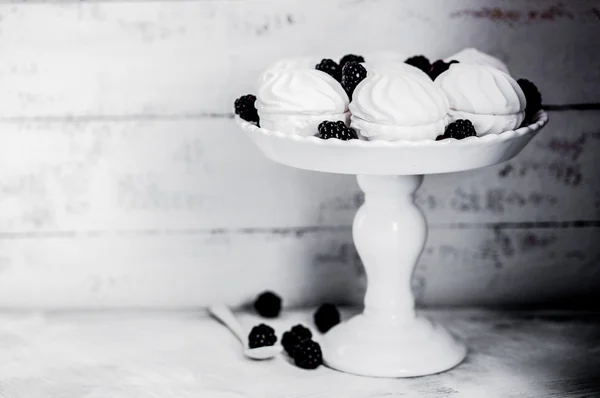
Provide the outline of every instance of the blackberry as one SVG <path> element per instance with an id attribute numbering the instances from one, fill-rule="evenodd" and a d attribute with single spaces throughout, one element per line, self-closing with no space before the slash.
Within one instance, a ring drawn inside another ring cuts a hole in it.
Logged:
<path id="1" fill-rule="evenodd" d="M 310 330 L 302 325 L 298 324 L 290 329 L 283 334 L 281 342 L 283 347 L 290 357 L 294 358 L 294 352 L 297 345 L 303 341 L 312 338 L 312 334 Z"/>
<path id="2" fill-rule="evenodd" d="M 436 60 L 431 66 L 429 71 L 429 75 L 432 80 L 435 80 L 439 75 L 448 70 L 451 64 L 458 63 L 458 61 L 453 60 L 447 63 L 445 61 L 441 60 Z"/>
<path id="3" fill-rule="evenodd" d="M 329 303 L 325 303 L 320 306 L 314 315 L 314 321 L 317 328 L 321 333 L 325 333 L 340 322 L 340 314 L 337 308 L 334 304 Z"/>
<path id="4" fill-rule="evenodd" d="M 365 60 L 363 56 L 351 54 L 346 54 L 348 55 L 345 55 L 341 58 L 339 63 L 340 69 L 343 68 L 344 65 L 349 62 L 356 62 L 358 63 L 365 62 Z"/>
<path id="5" fill-rule="evenodd" d="M 409 58 L 404 62 L 421 70 L 426 73 L 429 73 L 431 66 L 429 59 L 422 55 L 418 55 Z"/>
<path id="6" fill-rule="evenodd" d="M 331 59 L 323 59 L 320 63 L 315 66 L 315 69 L 324 72 L 328 74 L 336 80 L 341 82 L 341 68 L 336 62 Z"/>
<path id="7" fill-rule="evenodd" d="M 294 361 L 297 366 L 304 369 L 315 369 L 323 363 L 322 352 L 319 344 L 311 339 L 308 339 L 301 342 L 296 346 L 294 354 Z"/>
<path id="8" fill-rule="evenodd" d="M 449 124 L 446 128 L 444 134 L 444 138 L 454 138 L 458 140 L 468 137 L 477 135 L 474 126 L 470 120 L 463 119 L 459 119 L 454 122 Z"/>
<path id="9" fill-rule="evenodd" d="M 326 139 L 335 138 L 342 140 L 346 140 L 357 139 L 357 135 L 355 131 L 351 128 L 346 126 L 343 121 L 324 121 L 319 124 L 317 137 L 322 139 Z"/>
<path id="10" fill-rule="evenodd" d="M 249 122 L 259 123 L 259 116 L 257 110 L 255 106 L 256 96 L 251 94 L 247 94 L 242 96 L 235 100 L 234 105 L 235 110 L 235 114 L 239 115 L 243 119 Z"/>
<path id="11" fill-rule="evenodd" d="M 526 99 L 525 120 L 530 121 L 532 120 L 534 115 L 541 109 L 542 103 L 542 98 L 541 94 L 535 84 L 530 81 L 526 79 L 518 79 L 517 82 L 521 88 L 524 93 Z"/>
<path id="12" fill-rule="evenodd" d="M 282 300 L 279 296 L 272 292 L 266 291 L 258 296 L 254 303 L 254 307 L 258 314 L 266 318 L 274 318 L 278 316 L 280 312 Z"/>
<path id="13" fill-rule="evenodd" d="M 352 97 L 352 94 L 357 85 L 367 76 L 367 72 L 365 68 L 361 64 L 357 62 L 352 61 L 346 63 L 342 68 L 342 72 L 341 83 L 351 101 Z"/>
<path id="14" fill-rule="evenodd" d="M 312 332 L 308 328 L 303 325 L 299 324 L 296 325 L 290 329 L 290 332 L 300 338 L 301 341 L 312 338 Z"/>
<path id="15" fill-rule="evenodd" d="M 260 324 L 254 327 L 253 327 L 248 337 L 249 341 L 249 348 L 255 348 L 267 346 L 272 346 L 276 343 L 277 339 L 274 329 L 264 324 Z"/>

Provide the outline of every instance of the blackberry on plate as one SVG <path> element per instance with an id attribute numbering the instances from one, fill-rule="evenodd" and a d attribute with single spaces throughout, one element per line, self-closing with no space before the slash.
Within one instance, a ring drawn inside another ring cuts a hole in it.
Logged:
<path id="1" fill-rule="evenodd" d="M 444 138 L 454 138 L 458 140 L 468 137 L 477 135 L 474 127 L 471 121 L 466 119 L 458 119 L 447 126 L 444 133 Z"/>
<path id="2" fill-rule="evenodd" d="M 361 62 L 365 62 L 365 60 L 363 56 L 352 54 L 348 54 L 343 56 L 340 60 L 339 65 L 342 69 L 344 65 L 349 62 L 355 62 L 359 63 Z"/>
<path id="3" fill-rule="evenodd" d="M 302 325 L 298 324 L 290 329 L 283 334 L 281 342 L 283 347 L 290 357 L 294 358 L 294 352 L 297 345 L 301 342 L 308 339 L 312 338 L 312 334 L 310 330 Z"/>
<path id="4" fill-rule="evenodd" d="M 445 61 L 441 60 L 437 60 L 432 64 L 430 69 L 429 71 L 429 75 L 432 80 L 435 80 L 439 75 L 448 70 L 451 64 L 458 63 L 458 61 L 452 60 L 450 62 L 446 63 Z"/>
<path id="5" fill-rule="evenodd" d="M 317 328 L 321 333 L 325 333 L 340 322 L 340 314 L 337 308 L 334 304 L 328 303 L 323 303 L 314 314 L 314 321 Z"/>
<path id="6" fill-rule="evenodd" d="M 254 307 L 258 314 L 266 318 L 274 318 L 278 316 L 281 310 L 282 301 L 280 297 L 272 291 L 267 291 L 260 294 L 257 298 L 254 303 Z"/>
<path id="7" fill-rule="evenodd" d="M 421 70 L 426 73 L 429 73 L 431 66 L 429 59 L 422 55 L 416 55 L 405 60 L 405 63 L 415 67 Z"/>
<path id="8" fill-rule="evenodd" d="M 247 94 L 240 97 L 236 99 L 234 103 L 235 113 L 245 120 L 249 122 L 259 123 L 259 116 L 257 110 L 255 106 L 256 96 L 251 94 Z"/>
<path id="9" fill-rule="evenodd" d="M 344 121 L 324 121 L 319 124 L 317 137 L 322 139 L 326 139 L 335 138 L 342 140 L 349 140 L 358 138 L 356 132 L 351 128 L 345 125 Z"/>
<path id="10" fill-rule="evenodd" d="M 345 64 L 342 68 L 342 73 L 341 82 L 342 86 L 345 90 L 351 100 L 352 98 L 352 94 L 357 85 L 367 76 L 367 72 L 365 68 L 360 63 L 352 61 Z"/>
<path id="11" fill-rule="evenodd" d="M 254 327 L 253 327 L 248 337 L 249 341 L 249 348 L 255 348 L 267 346 L 272 346 L 276 343 L 277 339 L 274 329 L 264 324 L 260 324 Z"/>
<path id="12" fill-rule="evenodd" d="M 530 122 L 533 117 L 541 108 L 542 102 L 542 98 L 541 94 L 535 84 L 530 81 L 526 79 L 518 79 L 517 82 L 521 88 L 524 93 L 526 100 L 525 119 Z"/>
<path id="13" fill-rule="evenodd" d="M 328 74 L 338 81 L 341 81 L 341 68 L 336 62 L 331 59 L 323 59 L 320 63 L 315 66 L 315 69 L 324 72 Z"/>
<path id="14" fill-rule="evenodd" d="M 304 369 L 315 369 L 323 363 L 322 353 L 320 345 L 316 342 L 310 339 L 308 339 L 301 342 L 296 346 L 294 354 L 294 361 L 297 366 Z"/>

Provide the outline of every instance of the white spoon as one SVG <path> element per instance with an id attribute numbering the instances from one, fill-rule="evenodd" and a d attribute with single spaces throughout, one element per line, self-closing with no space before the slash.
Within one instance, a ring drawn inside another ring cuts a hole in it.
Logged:
<path id="1" fill-rule="evenodd" d="M 208 309 L 210 314 L 229 328 L 242 344 L 244 348 L 244 355 L 252 359 L 259 360 L 269 359 L 279 354 L 282 350 L 282 346 L 278 344 L 273 346 L 267 346 L 256 348 L 248 348 L 246 341 L 247 341 L 247 337 L 243 333 L 240 325 L 233 314 L 230 309 L 223 305 L 211 305 Z"/>

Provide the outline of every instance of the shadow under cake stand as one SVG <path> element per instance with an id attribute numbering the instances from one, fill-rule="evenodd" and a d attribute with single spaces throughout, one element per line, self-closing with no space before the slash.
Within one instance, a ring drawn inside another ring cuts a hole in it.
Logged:
<path id="1" fill-rule="evenodd" d="M 327 366 L 347 373 L 377 377 L 410 377 L 438 373 L 449 369 L 460 363 L 466 355 L 466 348 L 442 327 L 416 316 L 411 288 L 411 275 L 424 246 L 427 235 L 427 224 L 423 214 L 414 202 L 414 195 L 426 174 L 447 173 L 474 169 L 507 161 L 518 154 L 548 120 L 546 113 L 540 110 L 531 125 L 496 135 L 467 138 L 459 141 L 452 139 L 440 141 L 341 141 L 337 139 L 324 140 L 314 137 L 303 137 L 265 130 L 236 117 L 236 121 L 267 158 L 288 166 L 313 171 L 357 175 L 358 184 L 365 194 L 365 201 L 358 211 L 353 222 L 353 240 L 365 268 L 368 283 L 364 300 L 364 312 L 330 329 L 321 342 L 324 361 Z"/>

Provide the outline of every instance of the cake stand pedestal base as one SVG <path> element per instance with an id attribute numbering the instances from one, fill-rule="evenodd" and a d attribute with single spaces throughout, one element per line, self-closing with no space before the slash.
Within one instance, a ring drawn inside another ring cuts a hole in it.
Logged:
<path id="1" fill-rule="evenodd" d="M 465 358 L 466 350 L 464 346 L 456 341 L 446 330 L 424 319 L 417 318 L 403 323 L 386 322 L 379 319 L 371 319 L 367 314 L 360 314 L 329 331 L 322 342 L 322 346 L 325 364 L 330 367 L 345 372 L 364 376 L 379 377 L 410 377 L 427 375 L 442 372 L 456 366 Z"/>
<path id="2" fill-rule="evenodd" d="M 409 377 L 438 373 L 453 367 L 462 361 L 466 353 L 465 347 L 456 341 L 448 332 L 424 319 L 416 318 L 414 311 L 414 300 L 410 285 L 412 273 L 426 241 L 427 225 L 424 216 L 414 202 L 414 194 L 422 182 L 424 176 L 394 176 L 358 175 L 358 182 L 365 195 L 365 202 L 357 212 L 353 225 L 353 238 L 367 275 L 368 285 L 365 297 L 365 309 L 363 313 L 335 327 L 324 336 L 322 347 L 325 364 L 335 369 L 359 375 L 379 377 Z"/>

